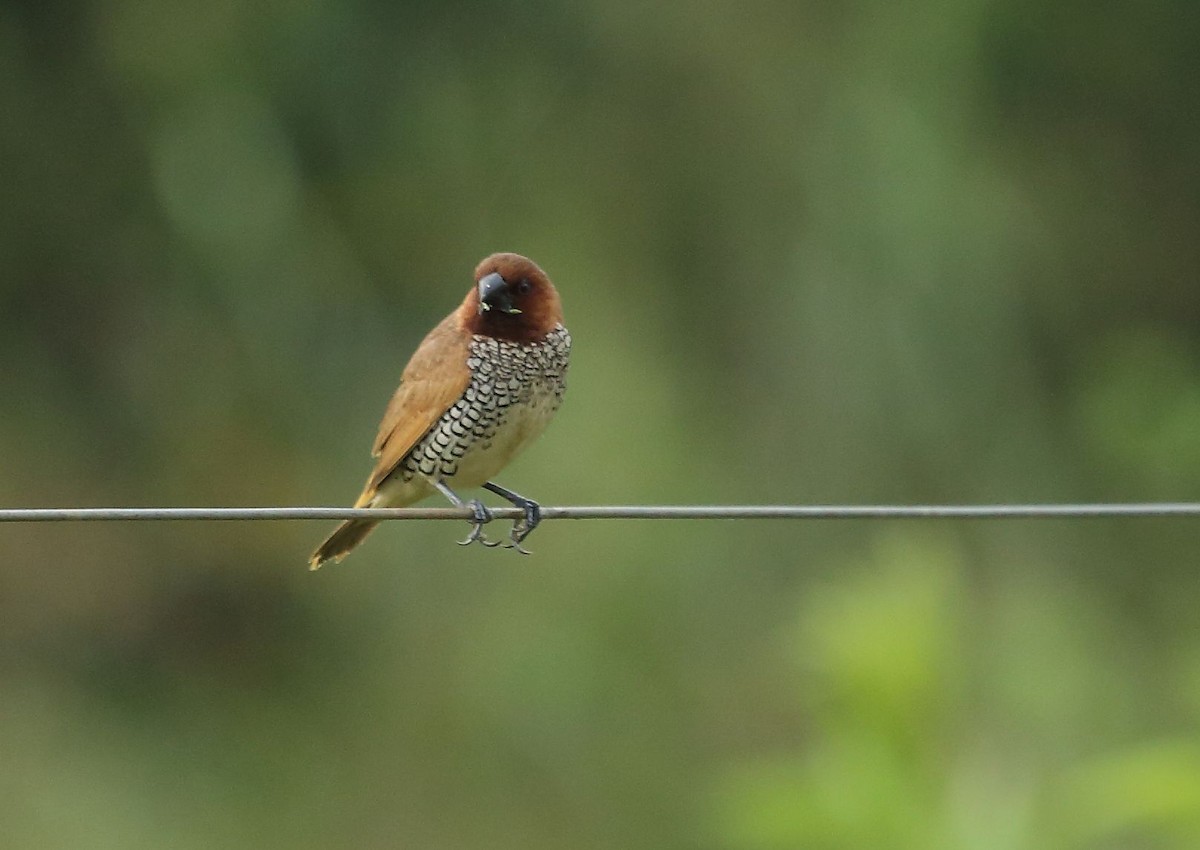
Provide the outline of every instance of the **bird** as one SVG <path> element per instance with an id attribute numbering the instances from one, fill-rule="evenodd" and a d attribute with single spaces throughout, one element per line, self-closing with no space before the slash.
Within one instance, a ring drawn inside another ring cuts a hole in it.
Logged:
<path id="1" fill-rule="evenodd" d="M 572 340 L 565 326 L 559 294 L 547 274 L 529 258 L 515 253 L 495 253 L 482 260 L 474 270 L 474 282 L 459 306 L 427 334 L 410 359 L 381 421 L 372 452 L 377 461 L 354 507 L 361 508 L 404 507 L 439 492 L 455 506 L 471 508 L 472 532 L 459 544 L 501 545 L 483 535 L 483 526 L 494 517 L 478 499 L 462 500 L 457 489 L 482 487 L 523 510 L 524 516 L 513 523 L 507 546 L 529 555 L 521 544 L 541 521 L 539 504 L 495 483 L 491 479 L 543 432 L 563 401 Z M 312 553 L 308 564 L 313 571 L 330 561 L 339 562 L 373 531 L 379 520 L 354 518 L 345 521 Z"/>

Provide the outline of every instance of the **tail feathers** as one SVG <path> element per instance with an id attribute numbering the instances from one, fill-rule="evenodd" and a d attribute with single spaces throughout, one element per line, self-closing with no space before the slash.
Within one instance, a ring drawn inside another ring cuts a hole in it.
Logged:
<path id="1" fill-rule="evenodd" d="M 316 570 L 329 561 L 340 562 L 346 555 L 363 541 L 378 524 L 378 520 L 352 519 L 343 522 L 318 548 L 309 559 L 310 570 Z"/>

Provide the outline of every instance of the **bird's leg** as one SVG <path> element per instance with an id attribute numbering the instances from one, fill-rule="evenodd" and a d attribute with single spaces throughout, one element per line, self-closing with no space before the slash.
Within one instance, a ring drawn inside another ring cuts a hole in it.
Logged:
<path id="1" fill-rule="evenodd" d="M 516 507 L 524 511 L 524 518 L 515 522 L 510 533 L 510 541 L 507 545 L 524 554 L 531 554 L 519 544 L 538 526 L 541 520 L 541 509 L 538 503 L 522 496 L 491 481 L 484 483 L 483 488 L 498 495 L 512 503 Z"/>
<path id="2" fill-rule="evenodd" d="M 471 509 L 474 516 L 472 530 L 466 539 L 457 542 L 461 545 L 467 545 L 477 541 L 486 547 L 494 547 L 500 545 L 499 541 L 494 542 L 487 539 L 483 532 L 483 525 L 491 521 L 493 517 L 490 511 L 476 498 L 466 503 L 446 485 L 441 480 L 433 482 L 435 487 L 456 507 L 466 507 Z"/>

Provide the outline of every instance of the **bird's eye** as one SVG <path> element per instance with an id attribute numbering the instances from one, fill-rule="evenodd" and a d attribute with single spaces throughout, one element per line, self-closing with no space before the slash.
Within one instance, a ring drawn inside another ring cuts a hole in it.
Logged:
<path id="1" fill-rule="evenodd" d="M 518 283 L 516 288 L 519 295 L 526 295 L 532 290 L 532 284 L 528 278 L 522 278 Z"/>

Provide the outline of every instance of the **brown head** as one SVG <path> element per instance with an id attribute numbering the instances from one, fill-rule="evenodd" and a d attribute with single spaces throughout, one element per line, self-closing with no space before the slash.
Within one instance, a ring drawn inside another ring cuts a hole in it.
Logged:
<path id="1" fill-rule="evenodd" d="M 469 333 L 518 342 L 534 342 L 542 339 L 564 321 L 561 304 L 557 291 L 543 270 L 527 257 L 511 253 L 497 253 L 486 258 L 475 268 L 475 284 L 459 309 L 460 318 Z"/>

